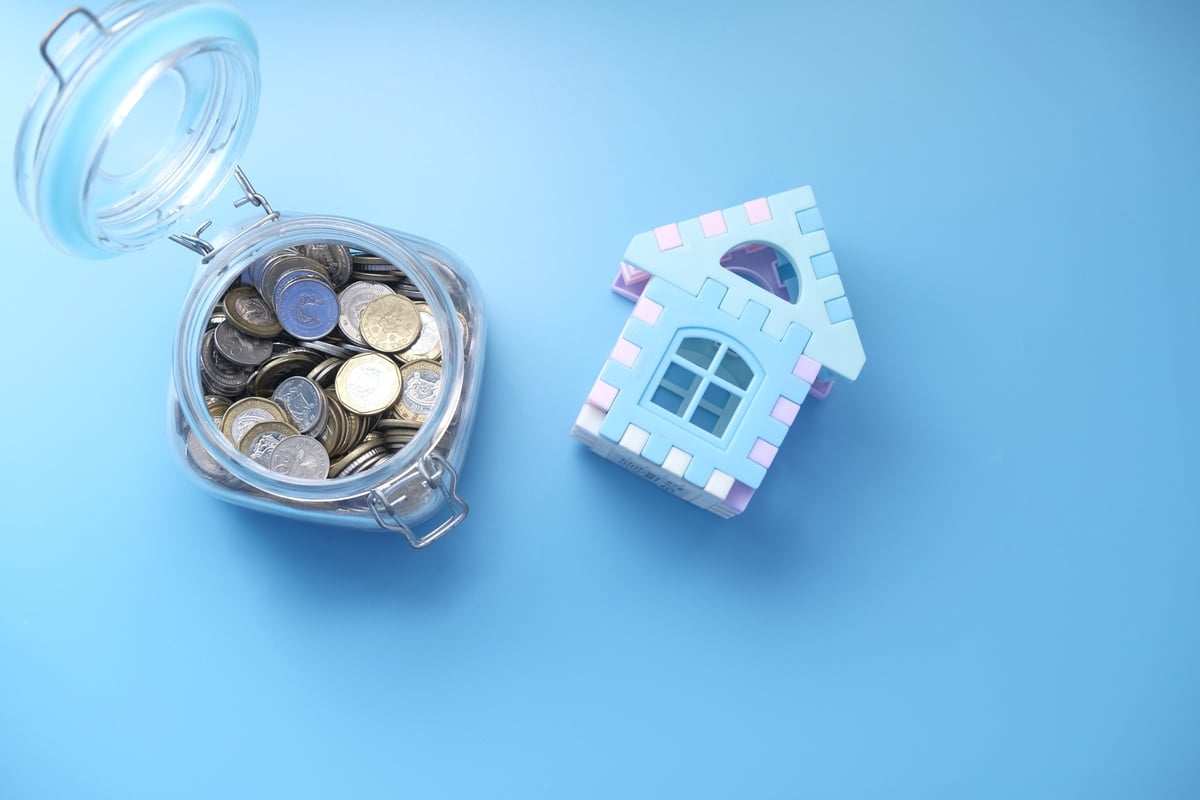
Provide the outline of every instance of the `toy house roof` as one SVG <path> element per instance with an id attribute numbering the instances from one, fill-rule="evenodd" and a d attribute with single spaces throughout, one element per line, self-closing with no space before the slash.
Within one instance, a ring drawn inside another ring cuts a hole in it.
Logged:
<path id="1" fill-rule="evenodd" d="M 707 279 L 712 279 L 728 287 L 722 306 L 741 307 L 751 300 L 767 307 L 769 312 L 763 327 L 771 326 L 781 340 L 788 325 L 799 325 L 812 333 L 803 352 L 843 378 L 856 379 L 866 358 L 810 186 L 803 187 L 644 232 L 633 238 L 624 256 L 625 264 L 665 280 L 696 296 Z M 740 246 L 758 244 L 772 247 L 794 268 L 796 289 L 794 302 L 745 277 L 750 271 L 723 267 L 722 258 L 737 248 L 744 258 L 761 259 L 763 249 Z"/>

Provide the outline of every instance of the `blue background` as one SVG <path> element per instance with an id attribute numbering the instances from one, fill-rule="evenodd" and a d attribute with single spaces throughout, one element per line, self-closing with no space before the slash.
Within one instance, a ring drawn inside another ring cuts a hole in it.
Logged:
<path id="1" fill-rule="evenodd" d="M 196 490 L 169 454 L 163 422 L 170 344 L 195 258 L 166 242 L 115 262 L 79 262 L 50 248 L 9 190 L 0 193 L 6 281 L 0 435 L 0 798 L 268 797 L 1194 797 L 1200 794 L 1200 510 L 1197 399 L 1200 186 L 1200 7 L 1184 2 L 545 4 L 438 3 L 431 6 L 245 0 L 242 7 L 261 40 L 264 95 L 253 142 L 242 163 L 276 207 L 341 214 L 413 231 L 447 244 L 475 268 L 491 310 L 486 395 L 462 489 L 474 511 L 461 529 L 422 553 L 395 536 L 295 524 L 227 506 Z M 869 357 L 861 379 L 805 406 L 761 491 L 743 516 L 727 523 L 674 500 L 573 443 L 566 434 L 630 308 L 607 289 L 628 239 L 645 229 L 804 184 L 813 185 Z M 42 68 L 36 44 L 59 10 L 5 3 L 1 28 L 0 151 L 11 152 L 20 116 Z"/>

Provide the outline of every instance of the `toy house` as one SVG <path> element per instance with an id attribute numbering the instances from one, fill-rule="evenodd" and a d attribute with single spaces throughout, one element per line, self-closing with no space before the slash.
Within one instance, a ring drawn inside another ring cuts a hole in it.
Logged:
<path id="1" fill-rule="evenodd" d="M 636 303 L 570 434 L 597 452 L 673 494 L 726 518 L 741 513 L 762 481 L 806 396 L 825 398 L 835 378 L 856 379 L 865 361 L 864 352 L 811 189 L 804 187 L 638 234 L 630 243 L 613 284 L 614 291 Z"/>

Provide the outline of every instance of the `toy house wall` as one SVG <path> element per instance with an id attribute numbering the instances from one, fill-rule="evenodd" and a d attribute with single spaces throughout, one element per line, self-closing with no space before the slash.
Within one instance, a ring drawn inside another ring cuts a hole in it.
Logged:
<path id="1" fill-rule="evenodd" d="M 702 487 L 707 484 L 716 469 L 751 488 L 758 488 L 769 464 L 762 464 L 764 445 L 771 454 L 782 442 L 790 425 L 771 415 L 782 397 L 796 406 L 802 405 L 811 383 L 793 372 L 810 334 L 801 326 L 790 326 L 782 341 L 762 331 L 768 310 L 758 303 L 748 302 L 738 317 L 722 309 L 727 287 L 709 279 L 703 284 L 697 297 L 658 278 L 651 278 L 639 303 L 661 306 L 656 322 L 649 324 L 634 310 L 620 337 L 638 350 L 630 365 L 609 359 L 602 371 L 599 380 L 618 389 L 599 432 L 609 442 L 621 442 L 631 424 L 649 434 L 637 455 L 660 466 L 673 446 L 692 456 L 683 477 L 690 483 Z M 707 331 L 712 338 L 730 342 L 755 368 L 756 376 L 722 441 L 718 441 L 677 416 L 648 402 L 663 360 L 669 358 L 678 332 L 686 328 Z M 751 460 L 752 450 L 758 453 L 759 460 Z"/>

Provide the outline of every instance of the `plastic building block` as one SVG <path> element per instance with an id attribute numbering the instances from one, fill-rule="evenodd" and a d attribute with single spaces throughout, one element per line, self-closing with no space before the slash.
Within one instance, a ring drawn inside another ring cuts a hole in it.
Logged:
<path id="1" fill-rule="evenodd" d="M 612 286 L 614 292 L 628 299 L 636 301 L 650 276 L 648 273 L 622 262 L 618 271 L 618 275 L 614 280 Z"/>
<path id="2" fill-rule="evenodd" d="M 596 452 L 675 495 L 726 518 L 742 512 L 760 486 L 806 397 L 826 397 L 835 378 L 856 379 L 866 359 L 812 190 L 805 187 L 657 228 L 634 237 L 623 258 L 612 289 L 636 303 L 570 433 Z"/>

